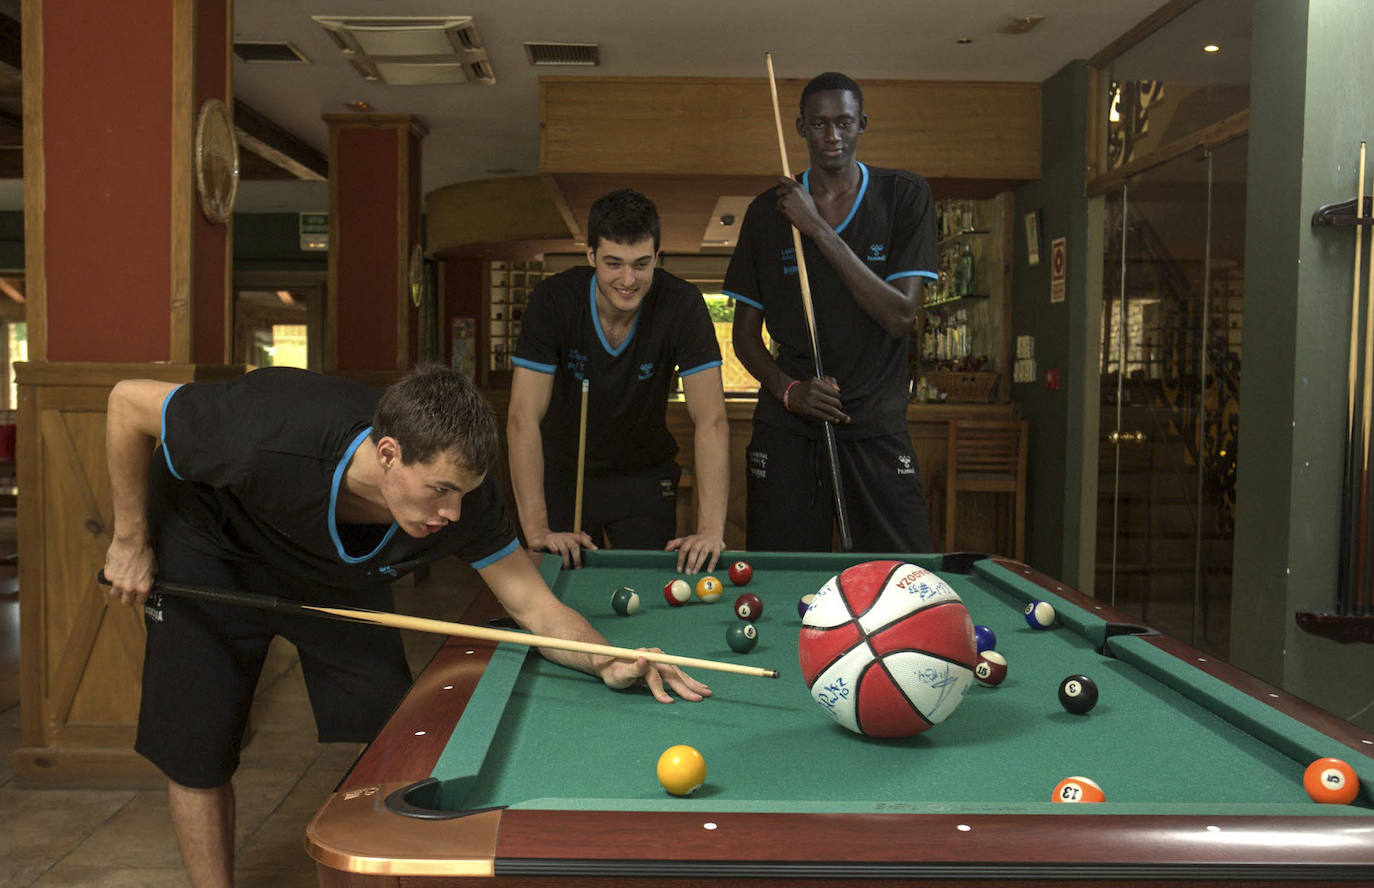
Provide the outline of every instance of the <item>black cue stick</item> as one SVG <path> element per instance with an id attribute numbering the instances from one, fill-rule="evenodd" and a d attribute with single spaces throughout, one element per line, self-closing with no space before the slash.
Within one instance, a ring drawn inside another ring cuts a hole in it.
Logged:
<path id="1" fill-rule="evenodd" d="M 1359 495 L 1358 455 L 1360 451 L 1359 430 L 1359 417 L 1356 411 L 1360 341 L 1359 334 L 1363 228 L 1363 194 L 1366 154 L 1366 143 L 1361 141 L 1359 151 L 1356 210 L 1354 269 L 1352 291 L 1347 387 L 1347 427 L 1340 532 L 1340 568 L 1338 572 L 1337 614 L 1350 613 L 1358 586 L 1356 559 L 1357 544 L 1355 538 L 1358 521 Z"/>

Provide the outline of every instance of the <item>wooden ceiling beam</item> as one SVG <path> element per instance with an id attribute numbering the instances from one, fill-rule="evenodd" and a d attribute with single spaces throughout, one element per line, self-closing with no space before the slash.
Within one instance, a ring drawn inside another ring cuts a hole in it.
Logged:
<path id="1" fill-rule="evenodd" d="M 325 155 L 299 139 L 241 100 L 234 99 L 234 118 L 236 133 L 240 146 L 297 179 L 309 181 L 326 181 L 328 177 L 328 161 Z"/>

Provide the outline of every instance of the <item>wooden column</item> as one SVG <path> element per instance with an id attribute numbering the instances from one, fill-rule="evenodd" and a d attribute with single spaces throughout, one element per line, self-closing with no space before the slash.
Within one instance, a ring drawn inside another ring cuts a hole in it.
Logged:
<path id="1" fill-rule="evenodd" d="M 418 313 L 413 310 L 408 271 L 410 252 L 420 241 L 420 145 L 428 130 L 412 115 L 324 115 L 329 128 L 330 214 L 329 290 L 327 299 L 325 369 L 331 372 L 406 369 L 416 359 Z"/>
<path id="2" fill-rule="evenodd" d="M 231 103 L 229 53 L 233 0 L 72 0 L 61 5 L 23 0 L 26 271 L 30 359 L 19 371 L 18 453 L 21 598 L 21 746 L 15 753 L 15 774 L 24 783 L 85 786 L 159 785 L 156 769 L 132 752 L 143 651 L 142 615 L 121 607 L 108 607 L 95 578 L 110 537 L 110 508 L 104 442 L 104 404 L 110 388 L 122 378 L 149 377 L 187 381 L 240 373 L 226 367 L 231 249 L 229 228 L 202 217 L 194 189 L 194 127 L 200 103 L 211 97 Z"/>

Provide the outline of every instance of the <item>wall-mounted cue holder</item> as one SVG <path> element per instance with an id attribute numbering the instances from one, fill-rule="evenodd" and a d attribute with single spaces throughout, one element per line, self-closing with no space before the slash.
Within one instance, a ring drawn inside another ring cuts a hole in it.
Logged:
<path id="1" fill-rule="evenodd" d="M 1310 222 L 1313 227 L 1326 227 L 1368 225 L 1374 222 L 1374 196 L 1365 196 L 1363 200 L 1363 213 L 1355 215 L 1356 198 L 1325 205 L 1316 210 Z"/>

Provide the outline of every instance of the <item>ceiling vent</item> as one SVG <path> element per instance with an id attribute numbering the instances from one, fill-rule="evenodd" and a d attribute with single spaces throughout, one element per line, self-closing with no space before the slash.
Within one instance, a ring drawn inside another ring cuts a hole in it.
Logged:
<path id="1" fill-rule="evenodd" d="M 460 83 L 474 81 L 490 84 L 495 82 L 494 73 L 471 16 L 425 17 L 351 17 L 313 16 L 313 20 L 323 28 L 353 67 L 365 80 L 393 85 L 426 85 Z"/>
<path id="2" fill-rule="evenodd" d="M 536 66 L 599 66 L 599 44 L 591 43 L 555 43 L 525 42 L 524 47 L 530 64 Z"/>
<path id="3" fill-rule="evenodd" d="M 275 41 L 235 41 L 233 45 L 234 54 L 243 61 L 249 63 L 264 63 L 309 64 L 310 60 L 301 53 L 299 49 L 289 42 Z"/>

